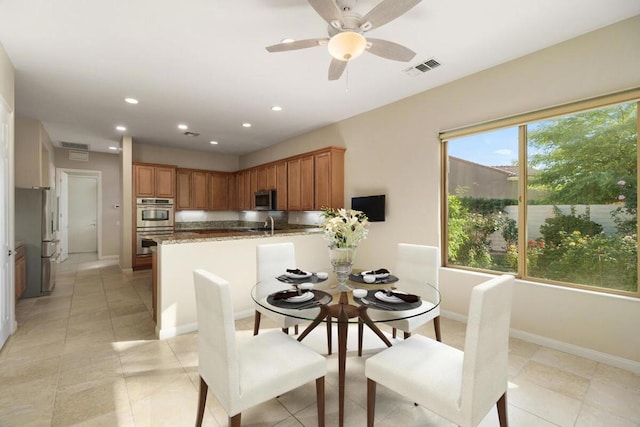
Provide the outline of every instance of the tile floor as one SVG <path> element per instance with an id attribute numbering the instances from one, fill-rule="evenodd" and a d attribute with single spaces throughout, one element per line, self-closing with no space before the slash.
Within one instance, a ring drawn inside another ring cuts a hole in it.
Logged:
<path id="1" fill-rule="evenodd" d="M 187 334 L 163 341 L 156 340 L 150 313 L 151 296 L 149 271 L 122 273 L 113 261 L 98 261 L 95 254 L 73 255 L 58 267 L 56 288 L 51 296 L 18 301 L 16 309 L 19 328 L 0 352 L 0 426 L 193 426 L 195 418 L 198 382 L 196 333 Z M 510 362 L 509 416 L 511 426 L 640 426 L 640 375 L 516 339 L 510 341 Z M 310 384 L 245 412 L 242 419 L 245 426 L 316 426 L 314 385 Z M 376 419 L 376 426 L 451 426 L 448 421 L 379 386 Z M 351 350 L 347 363 L 348 375 L 345 426 L 366 426 L 366 383 L 363 372 L 365 358 L 383 348 L 378 339 L 369 334 L 365 338 L 365 356 L 359 359 Z M 327 426 L 337 426 L 337 360 L 335 354 L 328 358 L 327 397 Z M 442 319 L 443 338 L 446 343 L 460 348 L 464 340 L 465 325 L 448 319 Z M 226 426 L 227 416 L 210 392 L 205 420 L 207 426 Z M 323 331 L 319 328 L 303 342 L 321 352 L 326 352 Z M 237 321 L 239 333 L 251 334 L 252 318 Z M 482 422 L 481 426 L 497 426 L 497 415 L 493 409 Z M 432 325 L 428 324 L 421 333 L 433 337 Z M 271 327 L 265 319 L 262 327 Z M 349 349 L 356 345 L 350 340 Z"/>

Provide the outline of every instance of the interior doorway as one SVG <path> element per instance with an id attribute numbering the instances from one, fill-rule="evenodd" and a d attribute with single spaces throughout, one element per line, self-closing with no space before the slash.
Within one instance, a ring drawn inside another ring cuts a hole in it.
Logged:
<path id="1" fill-rule="evenodd" d="M 58 196 L 58 209 L 60 236 L 61 261 L 67 260 L 69 253 L 85 253 L 90 252 L 97 253 L 99 259 L 102 255 L 101 242 L 102 217 L 101 212 L 101 172 L 89 170 L 57 169 L 59 187 Z"/>

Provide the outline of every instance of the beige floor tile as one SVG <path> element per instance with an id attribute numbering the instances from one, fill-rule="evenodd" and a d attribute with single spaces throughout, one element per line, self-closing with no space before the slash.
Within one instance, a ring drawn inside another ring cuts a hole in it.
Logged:
<path id="1" fill-rule="evenodd" d="M 64 370 L 59 374 L 58 381 L 58 390 L 62 392 L 68 391 L 77 388 L 83 389 L 88 388 L 92 388 L 104 382 L 111 382 L 123 378 L 123 374 L 121 364 L 119 358 L 115 357 L 108 357 L 100 360 L 96 360 L 92 363 L 88 363 L 83 365 L 79 365 L 73 368 Z"/>
<path id="2" fill-rule="evenodd" d="M 516 338 L 509 338 L 509 355 L 514 354 L 524 358 L 531 358 L 541 347 L 539 345 L 524 341 L 520 339 Z"/>
<path id="3" fill-rule="evenodd" d="M 53 376 L 57 376 L 59 369 L 61 357 L 57 356 L 31 362 L 17 361 L 4 361 L 0 367 L 0 383 L 4 386 L 9 386 L 46 378 Z"/>
<path id="4" fill-rule="evenodd" d="M 568 397 L 581 400 L 585 395 L 589 386 L 589 380 L 583 377 L 564 371 L 564 370 L 533 361 L 529 361 L 524 367 L 521 373 L 516 377 L 515 382 L 522 379 L 562 394 Z"/>
<path id="5" fill-rule="evenodd" d="M 635 421 L 623 418 L 617 415 L 601 409 L 590 406 L 592 405 L 584 404 L 576 422 L 575 427 L 601 427 L 605 426 L 626 427 L 636 427 L 640 424 L 640 420 L 635 420 Z"/>
<path id="6" fill-rule="evenodd" d="M 603 383 L 593 380 L 584 399 L 585 404 L 597 409 L 609 412 L 630 420 L 640 423 L 640 391 L 635 391 L 615 383 Z"/>
<path id="7" fill-rule="evenodd" d="M 573 426 L 581 407 L 582 400 L 574 399 L 522 379 L 517 379 L 510 383 L 508 393 L 508 397 L 510 404 L 528 412 L 534 414 L 547 421 L 563 427 Z"/>
<path id="8" fill-rule="evenodd" d="M 594 374 L 593 379 L 595 381 L 606 384 L 611 384 L 619 386 L 635 392 L 640 392 L 640 375 L 621 369 L 600 363 L 599 363 Z"/>

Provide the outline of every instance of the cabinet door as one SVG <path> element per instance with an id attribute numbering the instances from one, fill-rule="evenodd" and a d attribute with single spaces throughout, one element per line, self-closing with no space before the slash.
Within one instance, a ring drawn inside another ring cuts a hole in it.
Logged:
<path id="1" fill-rule="evenodd" d="M 287 210 L 287 202 L 288 198 L 287 187 L 287 162 L 281 162 L 275 165 L 276 175 L 276 186 L 275 184 L 276 194 L 277 210 Z"/>
<path id="2" fill-rule="evenodd" d="M 135 197 L 155 197 L 155 167 L 144 165 L 133 165 L 134 175 Z"/>
<path id="3" fill-rule="evenodd" d="M 209 210 L 228 210 L 228 174 L 224 173 L 217 173 L 213 172 L 209 174 Z"/>
<path id="4" fill-rule="evenodd" d="M 250 189 L 250 199 L 249 197 L 250 203 L 250 209 L 255 209 L 255 194 L 258 189 L 257 182 L 258 184 L 258 171 L 257 169 L 253 169 L 251 170 Z"/>
<path id="5" fill-rule="evenodd" d="M 245 202 L 245 176 L 243 172 L 241 172 L 236 175 L 237 179 L 237 196 L 238 210 L 242 210 L 246 209 Z"/>
<path id="6" fill-rule="evenodd" d="M 200 210 L 208 210 L 208 184 L 209 174 L 205 171 L 191 171 L 191 184 L 192 188 L 191 193 L 191 201 L 190 208 Z"/>
<path id="7" fill-rule="evenodd" d="M 300 200 L 300 159 L 287 161 L 287 209 L 290 211 L 299 211 L 301 205 Z"/>
<path id="8" fill-rule="evenodd" d="M 252 171 L 248 170 L 244 172 L 244 209 L 249 210 L 253 208 L 255 191 L 252 191 L 251 176 L 251 172 Z"/>
<path id="9" fill-rule="evenodd" d="M 239 210 L 238 201 L 237 176 L 235 173 L 232 173 L 228 175 L 228 185 L 227 189 L 228 193 L 228 210 Z"/>
<path id="10" fill-rule="evenodd" d="M 267 168 L 265 167 L 259 167 L 256 172 L 257 176 L 257 181 L 256 190 L 264 190 L 268 189 L 267 182 Z"/>
<path id="11" fill-rule="evenodd" d="M 301 210 L 314 210 L 314 159 L 312 155 L 307 157 L 303 157 L 300 162 L 300 206 Z"/>
<path id="12" fill-rule="evenodd" d="M 163 167 L 155 167 L 155 196 L 161 198 L 175 198 L 175 168 Z"/>
<path id="13" fill-rule="evenodd" d="M 177 183 L 176 188 L 177 192 L 175 205 L 177 210 L 184 209 L 189 209 L 191 205 L 191 172 L 187 170 L 176 170 L 176 179 Z"/>
<path id="14" fill-rule="evenodd" d="M 272 164 L 266 167 L 266 189 L 271 190 L 276 189 L 277 191 L 277 164 Z"/>

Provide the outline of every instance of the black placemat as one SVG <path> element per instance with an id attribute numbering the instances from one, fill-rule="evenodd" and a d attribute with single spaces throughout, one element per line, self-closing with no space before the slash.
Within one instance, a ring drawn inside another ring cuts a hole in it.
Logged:
<path id="1" fill-rule="evenodd" d="M 276 279 L 284 283 L 296 284 L 307 283 L 319 283 L 327 280 L 327 278 L 322 279 L 318 278 L 314 273 L 310 277 L 304 278 L 293 278 L 289 277 L 284 274 L 276 277 Z"/>
<path id="2" fill-rule="evenodd" d="M 295 309 L 301 309 L 312 308 L 327 304 L 331 302 L 333 298 L 329 293 L 319 290 L 312 289 L 310 292 L 313 292 L 314 296 L 312 299 L 301 302 L 289 302 L 283 299 L 276 300 L 272 294 L 267 297 L 267 302 L 272 305 L 278 307 L 282 308 Z"/>
<path id="3" fill-rule="evenodd" d="M 350 280 L 354 282 L 373 285 L 374 284 L 386 284 L 398 282 L 399 278 L 395 276 L 390 274 L 390 275 L 384 278 L 380 278 L 375 281 L 376 282 L 369 283 L 365 282 L 362 275 L 358 273 L 359 274 L 350 274 L 349 279 Z"/>
<path id="4" fill-rule="evenodd" d="M 375 309 L 381 310 L 394 311 L 400 311 L 413 309 L 421 306 L 422 300 L 415 302 L 401 302 L 395 303 L 387 302 L 380 300 L 375 297 L 375 292 L 382 292 L 379 290 L 369 290 L 364 298 L 372 304 L 366 304 L 361 301 L 363 298 L 354 297 L 354 301 L 361 305 Z"/>

